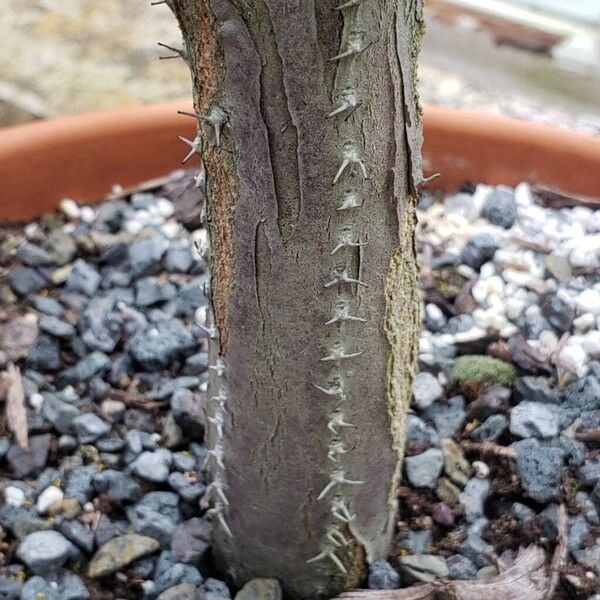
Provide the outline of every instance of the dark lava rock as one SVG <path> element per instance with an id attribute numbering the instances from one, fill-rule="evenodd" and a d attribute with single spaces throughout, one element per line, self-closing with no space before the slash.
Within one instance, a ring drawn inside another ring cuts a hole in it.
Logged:
<path id="1" fill-rule="evenodd" d="M 461 261 L 474 269 L 478 270 L 486 262 L 492 259 L 498 247 L 494 236 L 485 232 L 474 235 L 465 245 L 461 255 Z"/>
<path id="2" fill-rule="evenodd" d="M 563 333 L 569 330 L 576 315 L 575 309 L 560 296 L 554 295 L 552 296 L 546 296 L 541 302 L 542 313 L 553 327 L 560 332 Z"/>
<path id="3" fill-rule="evenodd" d="M 173 319 L 172 320 L 159 322 L 149 329 L 138 331 L 130 341 L 128 347 L 129 353 L 140 366 L 149 371 L 153 371 L 167 368 L 176 359 L 181 357 L 193 348 L 195 342 L 192 336 L 179 320 Z"/>
<path id="4" fill-rule="evenodd" d="M 28 367 L 32 369 L 43 373 L 54 372 L 60 369 L 62 364 L 59 345 L 58 341 L 51 337 L 44 335 L 39 335 L 33 346 L 29 349 L 26 362 Z"/>
<path id="5" fill-rule="evenodd" d="M 508 229 L 512 226 L 517 218 L 517 205 L 513 193 L 507 190 L 499 189 L 495 189 L 485 198 L 480 215 L 485 218 L 492 224 Z"/>

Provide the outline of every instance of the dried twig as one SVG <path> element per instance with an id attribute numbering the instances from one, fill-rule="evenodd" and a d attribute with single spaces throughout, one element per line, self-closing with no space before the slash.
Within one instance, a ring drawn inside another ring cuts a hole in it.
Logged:
<path id="1" fill-rule="evenodd" d="M 478 453 L 484 456 L 489 455 L 515 460 L 517 456 L 516 451 L 510 448 L 499 445 L 492 442 L 483 442 L 481 443 L 465 440 L 461 441 L 461 446 L 465 451 L 469 452 L 469 451 Z"/>
<path id="2" fill-rule="evenodd" d="M 536 546 L 531 546 L 521 552 L 512 566 L 490 581 L 453 581 L 443 580 L 398 590 L 356 590 L 343 593 L 338 598 L 342 600 L 437 600 L 442 598 L 456 600 L 546 600 L 550 582 L 546 566 L 546 556 L 543 550 Z"/>
<path id="3" fill-rule="evenodd" d="M 118 400 L 129 406 L 148 411 L 158 411 L 161 407 L 166 406 L 166 403 L 162 403 L 150 400 L 141 395 L 113 388 L 109 389 L 109 396 L 113 399 Z"/>
<path id="4" fill-rule="evenodd" d="M 575 438 L 580 441 L 585 442 L 600 442 L 600 428 L 594 428 L 583 431 L 575 433 Z"/>
<path id="5" fill-rule="evenodd" d="M 558 543 L 555 549 L 550 567 L 550 578 L 549 587 L 544 600 L 552 600 L 553 597 L 560 580 L 561 568 L 565 564 L 567 556 L 567 542 L 568 538 L 567 529 L 567 515 L 565 505 L 561 503 L 558 513 L 558 522 L 557 526 L 558 532 Z"/>
<path id="6" fill-rule="evenodd" d="M 7 379 L 6 402 L 5 411 L 8 428 L 12 431 L 19 446 L 24 450 L 28 450 L 28 440 L 27 413 L 25 405 L 25 396 L 22 379 L 19 369 L 12 362 L 8 364 L 6 375 Z"/>

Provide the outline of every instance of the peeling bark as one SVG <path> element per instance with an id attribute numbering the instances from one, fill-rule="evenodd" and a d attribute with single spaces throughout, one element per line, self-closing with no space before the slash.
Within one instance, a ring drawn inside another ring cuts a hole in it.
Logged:
<path id="1" fill-rule="evenodd" d="M 418 330 L 417 272 L 414 245 L 416 189 L 422 179 L 420 163 L 420 116 L 414 83 L 416 58 L 422 28 L 420 0 L 325 0 L 169 0 L 181 27 L 191 71 L 207 191 L 207 218 L 210 241 L 212 332 L 210 357 L 213 369 L 209 387 L 211 421 L 207 469 L 213 482 L 206 500 L 215 524 L 215 558 L 237 585 L 257 576 L 278 578 L 291 598 L 325 598 L 358 584 L 365 575 L 368 562 L 387 553 L 393 529 L 403 444 L 404 417 L 415 365 Z"/>

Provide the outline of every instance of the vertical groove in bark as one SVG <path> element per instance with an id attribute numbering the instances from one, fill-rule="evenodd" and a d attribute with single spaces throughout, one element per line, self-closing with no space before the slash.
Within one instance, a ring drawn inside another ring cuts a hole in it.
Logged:
<path id="1" fill-rule="evenodd" d="M 218 148 L 211 123 L 199 120 L 208 190 L 207 215 L 212 245 L 211 299 L 219 334 L 209 348 L 213 369 L 209 385 L 211 424 L 208 436 L 211 516 L 214 520 L 216 558 L 237 584 L 257 576 L 276 576 L 292 598 L 321 598 L 359 583 L 370 560 L 386 554 L 393 531 L 396 487 L 400 471 L 404 413 L 410 394 L 418 327 L 414 241 L 414 208 L 420 173 L 420 122 L 414 87 L 415 43 L 420 31 L 420 0 L 275 0 L 171 0 L 189 51 L 196 110 L 206 116 L 217 105 L 227 117 Z"/>

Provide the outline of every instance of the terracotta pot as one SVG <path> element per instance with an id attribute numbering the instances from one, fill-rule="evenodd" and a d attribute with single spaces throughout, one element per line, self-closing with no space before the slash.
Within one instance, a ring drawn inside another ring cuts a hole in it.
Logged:
<path id="1" fill-rule="evenodd" d="M 0 222 L 26 221 L 52 209 L 64 196 L 87 202 L 100 201 L 116 183 L 125 187 L 164 175 L 180 166 L 178 160 L 187 151 L 176 136 L 194 137 L 194 121 L 188 117 L 177 115 L 177 110 L 190 109 L 186 101 L 77 116 L 0 130 Z M 466 181 L 513 185 L 523 180 L 545 183 L 569 192 L 591 196 L 600 196 L 600 139 L 487 114 L 428 107 L 425 111 L 425 169 L 427 173 L 440 172 L 443 176 L 430 187 L 455 189 Z"/>

